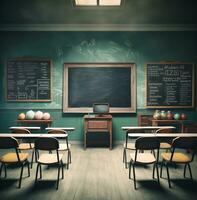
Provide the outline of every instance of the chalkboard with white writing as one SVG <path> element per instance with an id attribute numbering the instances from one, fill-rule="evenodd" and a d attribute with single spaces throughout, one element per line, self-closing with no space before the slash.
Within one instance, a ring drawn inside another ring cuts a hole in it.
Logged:
<path id="1" fill-rule="evenodd" d="M 167 62 L 165 63 L 150 63 L 146 64 L 146 107 L 149 108 L 194 108 L 194 85 L 195 77 L 194 68 L 194 64 L 190 63 Z"/>
<path id="2" fill-rule="evenodd" d="M 31 101 L 44 102 L 51 101 L 51 60 L 39 59 L 40 60 L 34 59 L 13 59 L 7 61 L 6 76 L 6 83 L 7 81 L 6 90 L 6 100 L 9 101 L 23 101 L 21 102 Z"/>

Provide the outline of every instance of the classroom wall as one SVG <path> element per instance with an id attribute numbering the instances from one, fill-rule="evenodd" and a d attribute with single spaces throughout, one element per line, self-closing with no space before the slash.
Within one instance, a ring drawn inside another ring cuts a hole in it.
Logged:
<path id="1" fill-rule="evenodd" d="M 9 126 L 16 125 L 17 115 L 21 112 L 25 112 L 30 109 L 50 112 L 53 118 L 53 126 L 72 126 L 76 127 L 76 131 L 69 138 L 73 140 L 82 140 L 83 136 L 83 114 L 68 114 L 62 113 L 62 80 L 63 64 L 69 62 L 73 63 L 80 62 L 106 62 L 134 62 L 137 66 L 137 113 L 135 114 L 113 114 L 113 132 L 114 140 L 120 140 L 125 138 L 120 126 L 131 125 L 137 125 L 137 114 L 140 113 L 152 114 L 154 109 L 144 109 L 145 99 L 145 80 L 144 67 L 147 62 L 172 61 L 183 61 L 197 63 L 197 58 L 196 54 L 197 50 L 197 43 L 196 32 L 175 31 L 169 32 L 107 32 L 49 32 L 45 31 L 41 32 L 31 31 L 12 31 L 8 32 L 0 32 L 0 114 L 1 118 L 0 125 L 0 132 L 7 132 Z M 16 57 L 50 58 L 53 64 L 52 73 L 52 102 L 48 103 L 14 103 L 5 101 L 5 64 L 7 59 Z M 173 111 L 184 112 L 189 116 L 189 119 L 195 121 L 197 117 L 197 106 L 194 109 L 178 110 Z"/>

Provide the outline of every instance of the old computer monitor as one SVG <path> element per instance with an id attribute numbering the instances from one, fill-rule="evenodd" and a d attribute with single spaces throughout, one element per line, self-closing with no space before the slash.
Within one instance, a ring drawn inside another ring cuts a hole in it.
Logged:
<path id="1" fill-rule="evenodd" d="M 94 103 L 93 106 L 93 113 L 94 113 L 101 116 L 102 115 L 108 114 L 109 112 L 109 103 Z"/>

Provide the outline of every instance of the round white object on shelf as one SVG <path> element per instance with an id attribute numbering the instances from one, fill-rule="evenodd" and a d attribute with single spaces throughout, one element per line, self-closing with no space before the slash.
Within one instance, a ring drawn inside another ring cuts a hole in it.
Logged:
<path id="1" fill-rule="evenodd" d="M 51 116 L 50 115 L 48 112 L 45 112 L 43 115 L 43 119 L 45 120 L 49 120 Z"/>
<path id="2" fill-rule="evenodd" d="M 32 110 L 30 110 L 26 112 L 26 119 L 32 120 L 33 118 L 34 120 L 35 112 Z"/>
<path id="3" fill-rule="evenodd" d="M 33 117 L 37 120 L 41 120 L 43 117 L 43 112 L 42 111 L 38 111 L 35 113 L 35 117 Z"/>

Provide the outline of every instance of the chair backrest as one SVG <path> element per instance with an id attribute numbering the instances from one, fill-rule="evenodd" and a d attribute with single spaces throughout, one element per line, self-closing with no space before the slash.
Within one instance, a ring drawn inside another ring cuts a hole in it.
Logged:
<path id="1" fill-rule="evenodd" d="M 195 143 L 196 143 L 194 138 L 190 137 L 176 137 L 178 138 L 173 139 L 172 146 L 173 148 L 188 149 L 194 149 L 195 147 Z"/>
<path id="2" fill-rule="evenodd" d="M 61 129 L 52 129 L 54 130 L 50 130 L 49 129 L 48 134 L 67 134 L 67 132 Z"/>
<path id="3" fill-rule="evenodd" d="M 14 133 L 27 134 L 31 134 L 31 133 L 28 129 L 22 128 L 16 128 L 11 130 L 13 134 Z"/>
<path id="4" fill-rule="evenodd" d="M 0 137 L 0 149 L 9 149 L 14 148 L 15 150 L 18 146 L 18 142 L 17 139 L 16 139 L 13 137 Z"/>
<path id="5" fill-rule="evenodd" d="M 161 128 L 157 130 L 156 129 L 155 133 L 172 133 L 173 132 L 172 129 L 168 128 Z"/>
<path id="6" fill-rule="evenodd" d="M 155 137 L 138 137 L 140 138 L 136 139 L 135 145 L 136 149 L 141 150 L 150 150 L 159 149 L 160 145 L 160 144 L 159 140 Z"/>
<path id="7" fill-rule="evenodd" d="M 171 158 L 170 160 L 172 161 L 174 153 L 175 153 L 176 149 L 182 149 L 189 150 L 189 151 L 191 155 L 191 160 L 189 161 L 193 161 L 195 155 L 196 147 L 196 140 L 194 138 L 190 137 L 178 137 L 174 139 L 173 138 L 172 145 L 172 151 Z"/>
<path id="8" fill-rule="evenodd" d="M 59 143 L 57 139 L 52 137 L 39 137 L 41 138 L 37 138 L 35 141 L 35 149 L 38 150 L 45 150 L 49 151 L 56 150 L 59 148 Z"/>
<path id="9" fill-rule="evenodd" d="M 144 129 L 128 129 L 126 133 L 128 134 L 129 133 L 144 133 L 148 132 Z"/>

